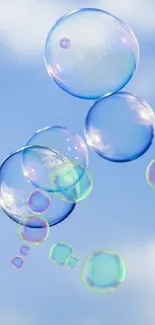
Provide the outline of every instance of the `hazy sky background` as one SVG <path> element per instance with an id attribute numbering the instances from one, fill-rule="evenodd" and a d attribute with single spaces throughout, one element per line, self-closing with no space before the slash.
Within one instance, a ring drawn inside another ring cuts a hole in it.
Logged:
<path id="1" fill-rule="evenodd" d="M 100 158 L 89 150 L 89 166 L 94 178 L 94 188 L 91 195 L 77 206 L 74 212 L 61 224 L 51 229 L 49 239 L 44 244 L 37 248 L 33 248 L 31 254 L 27 257 L 24 269 L 16 272 L 10 267 L 10 259 L 19 252 L 20 242 L 17 236 L 17 225 L 1 212 L 0 242 L 1 247 L 0 292 L 0 324 L 7 325 L 116 325 L 155 325 L 155 221 L 154 200 L 155 192 L 147 184 L 145 178 L 145 170 L 150 160 L 154 159 L 155 144 L 149 151 L 141 158 L 131 163 L 123 164 L 110 163 Z M 0 135 L 1 143 L 0 157 L 1 161 L 11 152 L 23 146 L 35 130 L 50 125 L 62 125 L 72 129 L 83 137 L 84 119 L 92 103 L 72 97 L 65 93 L 52 82 L 46 71 L 43 58 L 44 42 L 49 29 L 60 16 L 70 11 L 84 7 L 96 7 L 109 11 L 122 19 L 131 26 L 137 36 L 140 47 L 140 63 L 136 74 L 126 89 L 147 100 L 151 106 L 155 109 L 155 66 L 154 62 L 155 52 L 154 40 L 155 36 L 155 0 L 107 0 L 103 1 L 59 0 L 0 0 L 0 97 L 1 119 Z M 127 268 L 127 278 L 120 290 L 108 295 L 97 295 L 85 288 L 80 278 L 81 261 L 93 250 L 104 247 L 116 250 L 120 253 L 126 262 Z M 72 245 L 80 259 L 79 267 L 71 269 L 54 265 L 49 259 L 49 249 L 56 241 L 65 240 Z"/>

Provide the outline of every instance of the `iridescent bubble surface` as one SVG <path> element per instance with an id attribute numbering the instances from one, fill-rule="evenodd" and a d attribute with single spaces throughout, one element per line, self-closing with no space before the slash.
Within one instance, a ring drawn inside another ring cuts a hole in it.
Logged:
<path id="1" fill-rule="evenodd" d="M 13 257 L 11 261 L 11 265 L 14 269 L 18 270 L 22 268 L 23 268 L 24 264 L 24 259 L 20 256 L 16 256 L 14 257 Z"/>
<path id="2" fill-rule="evenodd" d="M 15 152 L 5 159 L 0 168 L 0 196 L 1 206 L 4 212 L 14 221 L 18 223 L 23 224 L 30 227 L 36 227 L 36 223 L 33 223 L 31 218 L 28 217 L 31 215 L 27 202 L 28 197 L 37 189 L 32 183 L 36 181 L 42 183 L 51 187 L 50 182 L 50 178 L 48 179 L 52 171 L 53 167 L 59 160 L 61 164 L 62 162 L 55 153 L 56 160 L 53 160 L 53 151 L 37 146 L 23 148 Z M 43 215 L 49 226 L 53 226 L 67 218 L 74 209 L 75 207 L 75 203 L 66 202 L 62 200 L 52 193 L 47 192 L 48 197 L 49 196 L 52 203 L 47 211 Z M 46 157 L 50 156 L 50 160 L 45 158 L 46 163 L 43 167 L 39 158 L 40 156 Z M 26 163 L 23 168 L 23 157 L 26 153 Z M 38 220 L 37 227 L 40 228 L 42 227 L 42 221 L 39 225 L 39 218 Z M 33 157 L 37 157 L 34 162 Z M 48 164 L 49 162 L 49 168 L 46 168 Z M 43 154 L 46 152 L 46 155 Z"/>
<path id="3" fill-rule="evenodd" d="M 30 248 L 28 246 L 24 245 L 23 244 L 20 248 L 20 254 L 24 256 L 25 256 L 29 255 L 30 251 Z"/>
<path id="4" fill-rule="evenodd" d="M 155 116 L 153 111 L 147 102 L 131 94 L 123 92 L 119 92 L 106 98 L 98 100 L 88 112 L 85 122 L 85 134 L 88 145 L 102 158 L 115 162 L 126 162 L 131 161 L 140 157 L 148 150 L 152 143 L 154 136 Z"/>
<path id="5" fill-rule="evenodd" d="M 51 199 L 51 198 L 48 194 L 48 193 L 40 189 L 35 189 L 28 197 L 27 202 L 29 210 L 33 213 L 38 214 L 42 214 L 46 213 L 52 204 Z"/>
<path id="6" fill-rule="evenodd" d="M 30 215 L 31 216 L 25 217 L 23 223 L 26 224 L 30 224 L 34 226 L 30 228 L 31 227 L 24 226 L 19 224 L 18 227 L 18 235 L 22 242 L 26 243 L 29 245 L 34 246 L 39 245 L 45 241 L 48 237 L 49 233 L 49 226 L 47 222 L 43 217 Z"/>
<path id="7" fill-rule="evenodd" d="M 100 9 L 92 8 L 83 8 L 70 13 L 60 18 L 51 29 L 48 34 L 45 45 L 45 62 L 48 74 L 55 82 L 58 86 L 68 93 L 74 96 L 85 99 L 96 99 L 113 93 L 124 87 L 132 77 L 137 67 L 139 58 L 139 49 L 137 40 L 132 30 L 122 21 L 118 18 Z M 66 38 L 70 40 L 70 46 L 65 50 L 60 44 L 62 38 Z"/>
<path id="8" fill-rule="evenodd" d="M 55 244 L 51 247 L 49 255 L 50 255 L 50 259 L 55 263 L 59 265 L 65 265 L 68 258 L 72 255 L 73 255 L 73 248 L 67 243 L 61 241 Z"/>
<path id="9" fill-rule="evenodd" d="M 101 293 L 109 293 L 115 290 L 122 285 L 125 279 L 126 275 L 126 267 L 123 260 L 122 259 L 116 252 L 109 250 L 105 249 L 101 249 L 99 250 L 94 252 L 89 255 L 85 260 L 82 267 L 81 274 L 82 280 L 86 287 L 94 292 Z"/>
<path id="10" fill-rule="evenodd" d="M 53 190 L 53 192 L 64 200 L 68 202 L 78 202 L 83 200 L 87 198 L 90 194 L 92 190 L 93 186 L 93 180 L 92 176 L 87 167 L 77 163 L 65 163 L 55 168 L 55 169 L 51 174 L 51 186 Z"/>
<path id="11" fill-rule="evenodd" d="M 68 258 L 66 262 L 66 263 L 69 267 L 74 268 L 78 265 L 79 261 L 79 259 L 77 257 L 73 256 L 72 256 Z"/>
<path id="12" fill-rule="evenodd" d="M 151 187 L 155 188 L 155 160 L 152 160 L 149 164 L 146 170 L 146 178 L 147 182 Z"/>

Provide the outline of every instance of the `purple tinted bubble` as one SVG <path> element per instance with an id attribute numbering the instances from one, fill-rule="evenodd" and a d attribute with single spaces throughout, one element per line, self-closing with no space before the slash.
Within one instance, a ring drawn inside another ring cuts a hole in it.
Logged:
<path id="1" fill-rule="evenodd" d="M 71 43 L 71 41 L 67 38 L 63 37 L 62 39 L 61 37 L 60 44 L 61 48 L 66 49 L 68 49 L 70 47 Z"/>
<path id="2" fill-rule="evenodd" d="M 51 204 L 51 200 L 49 196 L 45 191 L 38 189 L 36 190 L 34 190 L 30 195 L 27 200 L 28 207 L 31 212 L 37 214 L 44 214 L 50 208 Z"/>
<path id="3" fill-rule="evenodd" d="M 20 248 L 20 255 L 21 253 L 24 257 L 25 256 L 29 255 L 30 251 L 30 248 L 28 246 L 24 245 L 23 244 Z"/>
<path id="4" fill-rule="evenodd" d="M 16 256 L 12 258 L 11 263 L 12 267 L 17 270 L 21 269 L 24 265 L 24 259 L 20 256 Z"/>

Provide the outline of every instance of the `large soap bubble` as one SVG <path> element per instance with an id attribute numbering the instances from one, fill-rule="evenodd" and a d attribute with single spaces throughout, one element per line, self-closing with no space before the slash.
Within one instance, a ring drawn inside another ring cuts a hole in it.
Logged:
<path id="1" fill-rule="evenodd" d="M 139 49 L 137 40 L 132 30 L 124 22 L 110 14 L 100 9 L 90 8 L 84 8 L 68 14 L 59 19 L 49 32 L 45 45 L 45 62 L 48 73 L 53 79 L 57 85 L 65 91 L 74 96 L 85 99 L 97 99 L 104 95 L 104 97 L 117 91 L 124 87 L 132 77 L 138 64 L 139 54 Z"/>
<path id="2" fill-rule="evenodd" d="M 94 252 L 89 255 L 85 260 L 82 267 L 81 274 L 83 283 L 85 284 L 87 288 L 94 292 L 101 293 L 109 293 L 115 290 L 122 285 L 125 279 L 126 275 L 126 267 L 124 262 L 120 256 L 115 252 L 111 250 L 105 249 L 101 249 L 99 250 Z"/>
<path id="3" fill-rule="evenodd" d="M 131 94 L 123 92 L 119 92 L 106 98 L 101 99 L 94 104 L 87 115 L 85 123 L 85 134 L 88 145 L 101 157 L 110 161 L 117 162 L 127 162 L 138 158 L 146 152 L 152 143 L 154 136 L 155 116 L 153 111 L 147 102 Z"/>
<path id="4" fill-rule="evenodd" d="M 35 209 L 29 203 L 30 196 L 37 188 L 33 185 L 33 181 L 42 184 L 50 184 L 50 181 L 47 176 L 51 174 L 52 169 L 55 165 L 55 161 L 59 162 L 59 154 L 56 160 L 56 153 L 48 148 L 37 146 L 30 146 L 18 150 L 5 159 L 0 168 L 0 201 L 3 211 L 14 221 L 23 225 L 34 228 L 43 228 L 42 224 L 38 221 L 42 219 L 37 218 L 38 224 L 30 221 L 34 219 L 29 217 L 30 215 L 36 217 L 39 209 L 39 214 L 45 219 L 49 226 L 52 226 L 62 221 L 69 216 L 75 207 L 75 203 L 69 203 L 61 200 L 52 193 L 43 191 L 47 193 L 48 201 L 48 209 L 43 209 L 41 214 L 40 205 L 40 201 L 35 200 Z M 27 157 L 26 164 L 23 164 L 23 158 L 26 154 Z M 48 163 L 43 165 L 41 163 L 42 159 Z M 52 152 L 54 155 L 54 162 L 52 165 Z M 49 156 L 50 161 L 46 160 Z M 36 158 L 34 163 L 33 157 Z M 36 204 L 39 204 L 38 209 Z M 44 159 L 44 154 L 46 159 Z"/>

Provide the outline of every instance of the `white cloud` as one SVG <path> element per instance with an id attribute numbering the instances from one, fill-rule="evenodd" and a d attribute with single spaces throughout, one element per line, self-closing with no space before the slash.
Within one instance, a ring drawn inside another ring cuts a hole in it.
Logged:
<path id="1" fill-rule="evenodd" d="M 123 19 L 133 27 L 137 27 L 144 31 L 148 30 L 152 31 L 155 26 L 154 11 L 155 13 L 155 2 L 152 0 L 144 0 L 142 5 L 141 0 L 117 0 L 119 1 L 111 0 L 98 1 L 78 0 L 79 1 L 71 0 L 48 1 L 36 0 L 0 0 L 0 41 L 2 41 L 11 47 L 14 52 L 22 56 L 35 55 L 42 54 L 46 36 L 50 28 L 59 17 L 68 12 L 79 8 L 80 7 L 98 7 L 111 12 Z"/>

